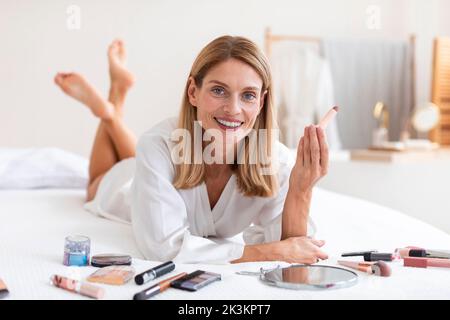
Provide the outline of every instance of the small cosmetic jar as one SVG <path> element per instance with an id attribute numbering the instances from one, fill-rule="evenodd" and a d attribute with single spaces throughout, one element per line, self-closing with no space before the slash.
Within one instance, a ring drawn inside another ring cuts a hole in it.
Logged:
<path id="1" fill-rule="evenodd" d="M 64 255 L 63 264 L 67 266 L 85 266 L 89 265 L 90 255 L 90 239 L 85 236 L 75 235 L 77 236 L 69 236 L 65 238 Z"/>

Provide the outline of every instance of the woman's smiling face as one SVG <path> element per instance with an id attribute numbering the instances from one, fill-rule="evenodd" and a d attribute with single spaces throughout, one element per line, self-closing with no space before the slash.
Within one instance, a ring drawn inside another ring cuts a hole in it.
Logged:
<path id="1" fill-rule="evenodd" d="M 244 138 L 253 127 L 259 113 L 264 104 L 266 92 L 262 92 L 263 81 L 256 71 L 249 65 L 236 59 L 231 58 L 220 63 L 209 70 L 204 78 L 202 82 L 201 87 L 197 87 L 193 78 L 191 76 L 188 94 L 190 103 L 197 108 L 197 121 L 201 121 L 201 124 L 204 130 L 213 129 L 220 130 L 227 139 L 232 138 L 235 143 Z"/>

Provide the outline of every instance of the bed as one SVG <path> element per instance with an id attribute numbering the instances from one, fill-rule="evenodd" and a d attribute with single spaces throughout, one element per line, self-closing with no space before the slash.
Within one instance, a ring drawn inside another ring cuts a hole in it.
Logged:
<path id="1" fill-rule="evenodd" d="M 107 220 L 93 215 L 83 209 L 84 193 L 83 189 L 43 189 L 39 190 L 0 190 L 0 277 L 7 285 L 10 293 L 7 299 L 89 299 L 81 296 L 50 286 L 49 278 L 53 273 L 84 279 L 96 269 L 92 267 L 65 267 L 62 263 L 64 239 L 67 235 L 80 234 L 89 236 L 92 244 L 91 253 L 127 253 L 133 257 L 133 265 L 138 273 L 160 263 L 155 261 L 144 261 L 136 247 L 130 225 Z M 231 265 L 186 265 L 178 264 L 173 274 L 183 271 L 187 272 L 200 269 L 221 273 L 222 280 L 194 293 L 170 289 L 152 299 L 235 299 L 239 300 L 256 299 L 444 299 L 450 299 L 450 269 L 438 268 L 423 269 L 403 267 L 401 261 L 392 262 L 393 274 L 388 279 L 359 273 L 358 284 L 349 288 L 325 291 L 298 291 L 267 286 L 259 281 L 257 277 L 238 275 L 237 271 L 258 271 L 260 267 L 266 268 L 275 267 L 279 262 L 251 263 Z M 342 252 L 365 249 L 375 249 L 392 252 L 397 247 L 413 245 L 436 249 L 444 249 L 450 247 L 450 236 L 438 229 L 393 210 L 369 202 L 316 188 L 310 212 L 318 227 L 317 238 L 327 240 L 324 250 L 330 255 L 330 259 L 319 263 L 327 265 L 334 265 Z M 134 294 L 144 288 L 131 281 L 123 286 L 113 286 L 103 285 L 106 289 L 105 299 L 131 299 Z"/>

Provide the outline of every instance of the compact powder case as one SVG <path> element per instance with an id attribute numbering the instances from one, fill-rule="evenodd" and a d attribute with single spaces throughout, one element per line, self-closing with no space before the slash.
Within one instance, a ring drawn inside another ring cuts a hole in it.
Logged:
<path id="1" fill-rule="evenodd" d="M 91 266 L 98 267 L 104 267 L 116 265 L 131 265 L 132 260 L 131 256 L 127 255 L 111 254 L 98 254 L 100 255 L 96 255 L 91 258 Z"/>

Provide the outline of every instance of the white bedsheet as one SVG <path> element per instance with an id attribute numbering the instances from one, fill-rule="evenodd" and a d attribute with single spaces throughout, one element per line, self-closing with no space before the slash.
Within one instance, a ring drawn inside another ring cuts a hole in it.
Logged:
<path id="1" fill-rule="evenodd" d="M 48 279 L 53 274 L 77 276 L 83 279 L 96 269 L 91 267 L 66 267 L 62 265 L 64 237 L 73 234 L 82 234 L 91 237 L 92 254 L 105 253 L 128 253 L 134 257 L 133 264 L 138 273 L 159 263 L 143 260 L 136 248 L 130 226 L 97 217 L 83 210 L 84 190 L 25 190 L 20 191 L 0 191 L 0 278 L 4 280 L 10 291 L 9 299 L 86 299 L 81 296 L 51 286 Z M 296 291 L 266 286 L 255 277 L 234 274 L 240 270 L 257 271 L 261 267 L 277 266 L 275 262 L 232 265 L 178 265 L 172 274 L 199 269 L 222 273 L 222 280 L 194 293 L 170 289 L 153 299 L 350 299 L 450 299 L 450 269 L 431 268 L 427 269 L 405 268 L 400 261 L 392 263 L 393 273 L 389 279 L 359 273 L 358 285 L 349 288 L 326 291 Z M 414 245 L 438 249 L 450 248 L 450 235 L 395 211 L 357 199 L 317 189 L 314 194 L 311 212 L 318 226 L 317 237 L 328 241 L 324 248 L 330 255 L 330 259 L 320 264 L 334 265 L 341 252 L 365 249 L 373 249 L 393 251 L 396 247 Z M 132 281 L 123 286 L 105 286 L 107 299 L 131 299 L 133 294 L 154 283 L 139 287 Z"/>

